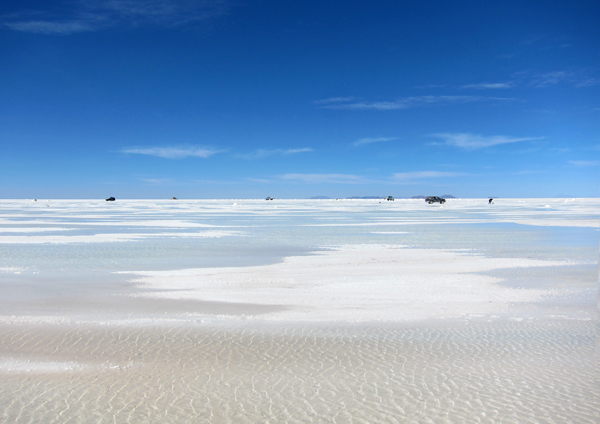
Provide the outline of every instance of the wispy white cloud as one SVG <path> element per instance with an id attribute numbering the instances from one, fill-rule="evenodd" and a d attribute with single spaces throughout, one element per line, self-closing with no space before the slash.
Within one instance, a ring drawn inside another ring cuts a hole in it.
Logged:
<path id="1" fill-rule="evenodd" d="M 470 174 L 452 172 L 430 171 L 417 171 L 413 172 L 394 173 L 392 178 L 399 181 L 416 180 L 420 179 L 441 178 L 446 178 L 466 176 Z"/>
<path id="2" fill-rule="evenodd" d="M 600 161 L 596 160 L 572 160 L 567 162 L 571 164 L 580 167 L 599 166 L 600 166 Z"/>
<path id="3" fill-rule="evenodd" d="M 493 83 L 479 83 L 467 84 L 460 87 L 462 89 L 504 89 L 522 87 L 529 87 L 542 88 L 560 84 L 565 84 L 577 87 L 589 87 L 600 83 L 600 79 L 594 76 L 589 70 L 580 69 L 578 70 L 565 70 L 540 73 L 536 73 L 529 71 L 524 71 L 518 72 L 512 75 L 509 81 Z"/>
<path id="4" fill-rule="evenodd" d="M 377 138 L 364 138 L 360 139 L 353 143 L 354 146 L 358 146 L 380 142 L 384 142 L 396 140 L 399 138 L 397 137 L 379 137 Z"/>
<path id="5" fill-rule="evenodd" d="M 542 137 L 523 137 L 519 138 L 500 135 L 494 136 L 482 136 L 477 134 L 463 133 L 438 133 L 431 136 L 443 139 L 445 144 L 469 150 L 474 150 L 499 145 L 526 141 L 539 140 L 544 138 Z"/>
<path id="6" fill-rule="evenodd" d="M 537 75 L 533 79 L 530 84 L 536 87 L 544 87 L 550 85 L 555 85 L 559 83 L 564 81 L 567 77 L 567 73 L 563 71 L 556 71 L 558 72 L 553 72 Z"/>
<path id="7" fill-rule="evenodd" d="M 139 180 L 149 185 L 173 185 L 175 181 L 171 178 L 140 178 Z"/>
<path id="8" fill-rule="evenodd" d="M 520 170 L 522 171 L 517 171 L 510 174 L 512 175 L 528 175 L 545 173 L 547 171 L 535 170 Z"/>
<path id="9" fill-rule="evenodd" d="M 349 174 L 286 174 L 279 177 L 284 180 L 294 180 L 309 183 L 351 184 L 409 184 L 418 182 L 420 180 L 429 180 L 453 178 L 472 175 L 470 174 L 455 172 L 431 171 L 415 171 L 413 172 L 405 172 L 395 173 L 389 176 L 378 178 L 372 178 L 359 175 Z"/>
<path id="10" fill-rule="evenodd" d="M 563 84 L 573 86 L 578 88 L 585 87 L 589 87 L 600 83 L 600 79 L 595 76 L 590 70 L 584 69 L 571 69 L 541 73 L 539 72 L 523 71 L 513 74 L 514 84 L 525 87 L 543 88 Z"/>
<path id="11" fill-rule="evenodd" d="M 502 101 L 515 100 L 511 98 L 475 96 L 416 96 L 414 97 L 407 97 L 398 99 L 394 101 L 361 101 L 345 100 L 350 98 L 336 98 L 340 100 L 327 99 L 328 103 L 318 103 L 320 108 L 329 109 L 354 110 L 400 110 L 433 105 L 456 104 L 461 104 L 479 102 Z"/>
<path id="12" fill-rule="evenodd" d="M 244 179 L 247 181 L 259 183 L 271 183 L 272 181 L 273 180 L 257 178 L 251 178 L 249 177 Z"/>
<path id="13" fill-rule="evenodd" d="M 348 184 L 360 184 L 368 182 L 370 181 L 361 176 L 349 174 L 285 174 L 280 177 L 281 179 L 288 180 L 295 180 L 310 183 L 325 183 Z"/>
<path id="14" fill-rule="evenodd" d="M 311 152 L 315 151 L 311 148 L 293 148 L 291 149 L 259 149 L 253 152 L 246 154 L 241 154 L 237 155 L 238 157 L 251 160 L 252 159 L 259 159 L 272 156 L 283 156 L 296 154 L 301 153 Z"/>
<path id="15" fill-rule="evenodd" d="M 60 2 L 52 2 L 54 10 L 26 10 L 0 16 L 0 25 L 13 30 L 45 34 L 69 34 L 88 31 L 93 31 L 119 24 L 133 26 L 152 25 L 168 27 L 198 23 L 223 14 L 229 10 L 229 0 L 74 0 L 64 0 Z"/>
<path id="16" fill-rule="evenodd" d="M 535 87 L 541 88 L 543 87 L 565 83 L 578 87 L 588 87 L 600 83 L 600 80 L 588 74 L 582 72 L 568 71 L 556 71 L 554 72 L 540 74 L 533 76 L 530 84 Z"/>
<path id="17" fill-rule="evenodd" d="M 221 150 L 217 150 L 205 147 L 154 147 L 140 148 L 137 147 L 133 148 L 122 149 L 122 153 L 147 155 L 170 159 L 181 159 L 189 157 L 194 157 L 207 158 L 217 153 L 222 152 Z"/>
<path id="18" fill-rule="evenodd" d="M 10 22 L 3 23 L 4 27 L 18 31 L 42 34 L 68 34 L 82 32 L 91 31 L 100 26 L 101 22 L 88 20 L 77 20 L 64 21 L 34 20 Z"/>
<path id="19" fill-rule="evenodd" d="M 356 98 L 354 97 L 331 97 L 333 98 L 328 98 L 315 101 L 314 103 L 317 104 L 327 104 L 344 102 L 348 102 L 352 101 Z"/>
<path id="20" fill-rule="evenodd" d="M 459 88 L 466 89 L 504 89 L 511 88 L 515 87 L 514 82 L 503 82 L 501 83 L 488 83 L 470 84 L 464 85 Z"/>

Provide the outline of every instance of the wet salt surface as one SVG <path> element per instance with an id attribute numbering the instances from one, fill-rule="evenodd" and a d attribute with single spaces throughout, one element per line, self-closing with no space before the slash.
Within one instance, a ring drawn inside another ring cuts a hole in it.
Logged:
<path id="1" fill-rule="evenodd" d="M 597 423 L 600 406 L 594 395 L 594 346 L 598 273 L 599 199 L 500 199 L 491 207 L 486 200 L 467 199 L 430 207 L 422 201 L 283 201 L 213 200 L 197 201 L 0 201 L 0 422 L 440 422 Z M 387 246 L 402 254 L 411 251 L 418 256 L 394 266 L 394 256 L 376 255 L 383 269 L 361 262 L 367 255 Z M 227 275 L 248 275 L 260 268 L 252 283 L 261 285 L 264 296 L 248 288 L 243 277 L 221 289 L 213 283 Z M 308 280 L 304 272 L 320 262 L 327 281 Z M 358 256 L 345 266 L 335 255 L 353 248 Z M 210 282 L 197 275 L 216 268 L 220 274 Z M 267 286 L 275 268 L 281 275 Z M 381 317 L 370 313 L 378 310 L 388 310 Z"/>
<path id="2" fill-rule="evenodd" d="M 19 357 L 20 370 L 4 374 L 0 380 L 0 403 L 2 422 L 123 422 L 207 422 L 226 423 L 285 422 L 530 423 L 597 423 L 598 403 L 594 396 L 594 323 L 581 321 L 549 320 L 530 322 L 473 320 L 469 322 L 430 321 L 419 324 L 301 325 L 287 323 L 230 325 L 215 324 L 132 327 L 65 325 L 11 325 L 3 328 L 0 344 L 6 357 Z"/>

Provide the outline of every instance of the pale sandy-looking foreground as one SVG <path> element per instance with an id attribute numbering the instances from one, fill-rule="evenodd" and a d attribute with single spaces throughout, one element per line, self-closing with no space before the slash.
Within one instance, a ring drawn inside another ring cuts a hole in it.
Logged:
<path id="1" fill-rule="evenodd" d="M 327 326 L 195 326 L 142 327 L 88 326 L 13 326 L 3 329 L 2 345 L 4 353 L 23 358 L 29 364 L 9 362 L 3 367 L 0 388 L 3 422 L 54 422 L 58 423 L 93 422 L 147 423 L 166 422 L 269 422 L 470 423 L 594 423 L 595 409 L 593 327 L 580 321 L 531 323 L 503 321 L 472 324 L 385 325 Z"/>
<path id="2" fill-rule="evenodd" d="M 176 422 L 247 423 L 319 422 L 354 423 L 594 423 L 599 421 L 595 358 L 598 269 L 599 199 L 520 199 L 500 201 L 491 209 L 483 200 L 452 200 L 441 208 L 407 200 L 381 204 L 376 201 L 122 201 L 111 204 L 95 201 L 1 202 L 0 210 L 0 423 L 141 423 Z"/>

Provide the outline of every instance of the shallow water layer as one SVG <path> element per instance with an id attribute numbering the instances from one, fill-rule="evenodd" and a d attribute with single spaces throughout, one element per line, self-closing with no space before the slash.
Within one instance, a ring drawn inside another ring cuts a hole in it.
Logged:
<path id="1" fill-rule="evenodd" d="M 253 201 L 249 200 L 161 201 L 0 201 L 0 423 L 309 422 L 503 423 L 594 423 L 600 420 L 594 379 L 600 370 L 594 356 L 598 273 L 599 199 L 498 199 L 493 207 L 484 200 L 455 200 L 433 207 L 421 201 Z M 390 312 L 379 322 L 353 322 L 360 311 L 379 310 L 380 301 Z M 280 317 L 313 318 L 320 304 L 321 317 L 335 312 L 336 322 L 293 322 Z M 326 282 L 315 269 L 309 281 L 305 271 L 322 264 Z M 398 255 L 370 257 L 366 255 L 392 248 Z M 337 255 L 357 250 L 346 266 Z M 214 268 L 220 275 L 205 281 L 197 279 Z M 142 275 L 163 277 L 137 285 L 136 280 Z M 270 303 L 268 293 L 277 293 L 281 301 Z M 431 314 L 442 306 L 453 313 Z M 305 302 L 298 316 L 299 293 Z M 237 275 L 236 288 L 227 277 Z M 256 287 L 268 296 L 258 299 Z M 227 290 L 215 291 L 215 281 Z M 448 316 L 437 321 L 423 317 Z M 416 306 L 421 315 L 409 313 Z"/>
<path id="2" fill-rule="evenodd" d="M 493 322 L 430 322 L 417 325 L 296 325 L 282 322 L 278 325 L 193 325 L 162 327 L 3 326 L 0 342 L 4 358 L 0 358 L 0 422 L 95 423 L 209 422 L 214 423 L 297 422 L 466 423 L 596 423 L 600 406 L 594 396 L 594 323 L 565 320 L 514 322 L 500 320 Z"/>
<path id="3" fill-rule="evenodd" d="M 334 245 L 371 244 L 399 245 L 427 249 L 465 249 L 474 253 L 500 258 L 524 258 L 597 264 L 600 217 L 600 199 L 497 199 L 495 206 L 482 199 L 448 200 L 444 206 L 428 205 L 421 200 L 372 201 L 256 200 L 118 200 L 114 203 L 101 200 L 0 200 L 0 307 L 6 311 L 20 310 L 22 314 L 56 314 L 58 310 L 56 304 L 67 297 L 68 302 L 84 304 L 102 298 L 104 304 L 110 304 L 113 294 L 130 294 L 132 287 L 118 271 L 138 271 L 217 267 L 235 267 L 275 264 L 290 256 L 306 255 Z"/>

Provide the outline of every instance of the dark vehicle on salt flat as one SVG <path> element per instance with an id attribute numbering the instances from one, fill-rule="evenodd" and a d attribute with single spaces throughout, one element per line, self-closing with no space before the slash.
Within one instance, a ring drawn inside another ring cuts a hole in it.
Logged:
<path id="1" fill-rule="evenodd" d="M 425 201 L 430 204 L 437 203 L 444 204 L 446 201 L 446 199 L 435 196 L 430 196 L 426 198 Z"/>
<path id="2" fill-rule="evenodd" d="M 108 201 L 113 201 L 117 200 L 113 197 L 110 197 L 104 200 Z"/>
<path id="3" fill-rule="evenodd" d="M 392 196 L 388 196 L 387 199 L 387 201 L 394 201 L 394 197 Z"/>

